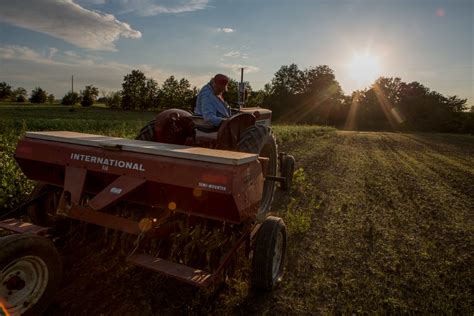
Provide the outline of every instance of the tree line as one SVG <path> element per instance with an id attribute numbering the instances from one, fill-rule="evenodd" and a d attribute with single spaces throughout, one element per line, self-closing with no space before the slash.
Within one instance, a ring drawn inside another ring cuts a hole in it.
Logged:
<path id="1" fill-rule="evenodd" d="M 474 133 L 474 106 L 467 112 L 467 100 L 454 96 L 445 96 L 438 92 L 432 90 L 418 82 L 403 82 L 400 78 L 380 77 L 369 87 L 363 90 L 354 91 L 351 95 L 344 95 L 332 69 L 325 64 L 300 70 L 296 64 L 282 65 L 271 81 L 262 89 L 254 91 L 250 84 L 246 82 L 247 95 L 246 106 L 258 106 L 272 109 L 274 122 L 293 124 L 313 124 L 328 125 L 351 130 L 405 130 Z M 61 104 L 89 106 L 96 102 L 105 103 L 108 107 L 130 110 L 161 110 L 169 108 L 177 108 L 193 110 L 199 90 L 191 85 L 186 78 L 177 79 L 173 75 L 166 79 L 161 86 L 152 78 L 148 78 L 139 70 L 133 70 L 124 77 L 121 91 L 103 93 L 99 99 L 99 90 L 91 84 L 78 93 L 70 91 L 61 100 Z M 26 102 L 27 91 L 21 87 L 14 89 L 4 82 L 0 82 L 0 100 Z M 55 97 L 37 86 L 32 92 L 29 101 L 33 103 L 53 102 Z M 231 78 L 225 98 L 231 105 L 236 106 L 238 99 L 238 83 Z"/>
<path id="2" fill-rule="evenodd" d="M 11 86 L 4 82 L 0 82 L 0 101 L 21 102 L 26 102 L 28 101 L 32 103 L 47 103 L 45 102 L 54 103 L 54 95 L 48 94 L 44 90 L 39 87 L 36 87 L 32 90 L 30 99 L 27 98 L 28 94 L 26 89 L 22 87 L 15 88 L 15 89 Z"/>
<path id="3" fill-rule="evenodd" d="M 52 94 L 48 94 L 45 90 L 40 87 L 36 87 L 32 90 L 29 98 L 27 98 L 28 94 L 26 89 L 22 87 L 14 88 L 6 83 L 4 82 L 0 82 L 0 101 L 6 101 L 23 103 L 29 101 L 30 103 L 41 104 L 47 103 L 52 104 L 55 102 L 55 96 Z M 83 106 L 91 106 L 96 100 L 99 92 L 97 88 L 91 85 L 85 87 L 85 89 L 80 91 L 80 94 L 73 92 L 68 92 L 61 101 L 61 104 L 68 105 L 74 105 L 79 103 Z"/>
<path id="4" fill-rule="evenodd" d="M 351 130 L 395 130 L 474 133 L 474 105 L 468 113 L 467 99 L 463 99 L 456 96 L 445 96 L 438 92 L 432 90 L 418 82 L 403 82 L 400 78 L 380 77 L 367 89 L 355 91 L 349 96 L 344 95 L 332 69 L 325 65 L 300 70 L 296 64 L 286 66 L 282 66 L 275 74 L 271 82 L 265 86 L 263 102 L 273 111 L 274 118 L 279 122 L 297 124 L 323 124 Z"/>

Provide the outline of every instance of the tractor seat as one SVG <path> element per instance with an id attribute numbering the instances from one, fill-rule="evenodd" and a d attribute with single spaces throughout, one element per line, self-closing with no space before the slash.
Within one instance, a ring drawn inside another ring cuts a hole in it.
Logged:
<path id="1" fill-rule="evenodd" d="M 219 127 L 216 127 L 210 123 L 205 121 L 202 116 L 199 116 L 193 115 L 192 118 L 195 128 L 199 131 L 206 133 L 213 133 L 218 131 Z"/>
<path id="2" fill-rule="evenodd" d="M 195 136 L 197 141 L 206 143 L 211 142 L 211 143 L 216 141 L 217 139 L 217 133 L 220 127 L 216 127 L 212 125 L 212 124 L 205 121 L 202 116 L 199 116 L 193 115 L 192 118 L 194 124 L 195 130 Z"/>

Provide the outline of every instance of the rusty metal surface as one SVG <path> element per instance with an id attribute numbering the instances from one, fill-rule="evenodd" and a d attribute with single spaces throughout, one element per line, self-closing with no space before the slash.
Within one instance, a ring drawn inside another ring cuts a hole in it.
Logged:
<path id="1" fill-rule="evenodd" d="M 74 167 L 68 165 L 65 170 L 64 191 L 70 192 L 70 199 L 72 203 L 78 205 L 80 202 L 81 197 L 87 173 L 87 169 Z"/>
<path id="2" fill-rule="evenodd" d="M 0 222 L 0 228 L 1 228 L 12 231 L 18 233 L 29 233 L 33 234 L 42 235 L 46 233 L 50 228 L 49 227 L 45 227 L 32 224 L 33 223 L 24 222 L 19 219 L 13 218 L 1 221 Z"/>
<path id="3" fill-rule="evenodd" d="M 138 222 L 117 216 L 98 211 L 94 211 L 88 207 L 72 205 L 67 216 L 71 218 L 77 219 L 86 222 L 126 232 L 132 234 L 139 235 L 141 231 L 138 226 Z"/>
<path id="4" fill-rule="evenodd" d="M 170 276 L 187 283 L 196 286 L 200 287 L 204 287 L 208 285 L 213 278 L 211 273 L 202 270 L 196 269 L 159 258 L 141 254 L 136 254 L 127 258 L 127 262 L 161 273 L 165 275 Z"/>
<path id="5" fill-rule="evenodd" d="M 137 178 L 123 175 L 117 179 L 108 186 L 89 201 L 88 205 L 95 210 L 99 210 L 104 208 L 121 199 L 126 195 L 140 186 L 147 181 L 143 178 Z"/>

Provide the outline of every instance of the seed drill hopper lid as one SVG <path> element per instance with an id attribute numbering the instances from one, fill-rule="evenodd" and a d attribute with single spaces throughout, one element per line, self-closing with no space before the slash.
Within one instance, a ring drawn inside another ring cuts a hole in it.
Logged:
<path id="1" fill-rule="evenodd" d="M 49 131 L 47 132 L 27 132 L 24 136 L 31 138 L 80 145 L 96 147 L 113 150 L 118 150 L 155 155 L 178 158 L 230 165 L 241 165 L 258 160 L 258 155 L 254 154 L 204 148 L 161 143 L 137 140 L 133 140 L 115 137 L 65 131 Z"/>

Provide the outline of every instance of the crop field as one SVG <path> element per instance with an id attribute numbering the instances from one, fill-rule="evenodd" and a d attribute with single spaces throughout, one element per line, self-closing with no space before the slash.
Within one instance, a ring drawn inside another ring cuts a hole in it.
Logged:
<path id="1" fill-rule="evenodd" d="M 257 292 L 250 288 L 248 281 L 250 266 L 246 261 L 238 261 L 236 271 L 222 284 L 199 290 L 151 272 L 124 264 L 124 255 L 110 247 L 107 241 L 96 237 L 96 230 L 82 224 L 66 238 L 54 240 L 63 258 L 64 271 L 61 289 L 46 315 L 140 315 L 185 314 L 281 314 L 424 313 L 473 315 L 474 308 L 474 136 L 464 135 L 337 131 L 333 128 L 314 126 L 273 126 L 280 150 L 293 154 L 296 159 L 294 186 L 290 194 L 278 191 L 272 210 L 284 219 L 289 231 L 288 258 L 283 282 L 270 293 Z M 4 106 L 0 107 L 0 215 L 24 201 L 33 185 L 22 176 L 12 157 L 16 142 L 25 130 L 69 130 L 132 138 L 145 123 L 153 118 L 154 112 L 114 111 L 102 108 L 78 108 L 71 112 L 69 107 L 51 106 Z"/>

